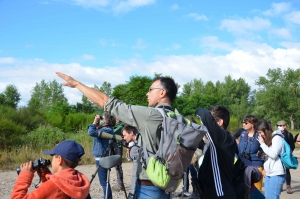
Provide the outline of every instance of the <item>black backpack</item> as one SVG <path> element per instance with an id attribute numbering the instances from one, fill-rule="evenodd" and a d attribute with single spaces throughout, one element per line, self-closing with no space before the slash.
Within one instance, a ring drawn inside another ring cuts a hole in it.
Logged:
<path id="1" fill-rule="evenodd" d="M 237 199 L 241 199 L 250 198 L 250 194 L 248 198 L 247 196 L 248 195 L 246 192 L 246 186 L 244 180 L 244 175 L 246 167 L 246 166 L 241 159 L 242 158 L 238 158 L 234 165 L 233 174 L 233 185 L 235 189 Z"/>

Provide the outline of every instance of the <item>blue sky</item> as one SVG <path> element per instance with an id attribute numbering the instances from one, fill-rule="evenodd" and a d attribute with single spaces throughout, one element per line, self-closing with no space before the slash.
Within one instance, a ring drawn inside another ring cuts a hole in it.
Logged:
<path id="1" fill-rule="evenodd" d="M 300 60 L 300 0 L 288 1 L 251 0 L 240 1 L 234 0 L 228 1 L 212 0 L 208 1 L 198 0 L 179 1 L 161 0 L 43 0 L 39 1 L 7 0 L 0 0 L 0 93 L 9 84 L 13 84 L 18 87 L 22 99 L 19 105 L 26 105 L 30 97 L 30 91 L 35 85 L 43 80 L 50 81 L 55 79 L 62 82 L 55 74 L 56 70 L 70 75 L 84 83 L 91 86 L 95 84 L 100 85 L 105 81 L 110 82 L 113 86 L 128 81 L 131 75 L 144 75 L 153 76 L 154 72 L 173 76 L 175 81 L 182 85 L 195 79 L 201 79 L 205 82 L 210 81 L 223 81 L 226 75 L 231 75 L 234 79 L 243 78 L 255 90 L 255 81 L 260 76 L 265 76 L 269 68 L 299 68 Z M 70 103 L 81 101 L 81 93 L 75 89 L 63 88 Z"/>

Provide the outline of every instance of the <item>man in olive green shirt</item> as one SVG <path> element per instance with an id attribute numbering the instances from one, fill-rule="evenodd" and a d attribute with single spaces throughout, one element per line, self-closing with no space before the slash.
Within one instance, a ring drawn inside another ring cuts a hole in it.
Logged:
<path id="1" fill-rule="evenodd" d="M 66 81 L 62 85 L 78 89 L 89 99 L 93 102 L 102 107 L 112 115 L 127 124 L 137 128 L 143 139 L 143 144 L 145 145 L 148 152 L 155 154 L 158 148 L 161 134 L 157 127 L 161 124 L 163 117 L 159 111 L 154 107 L 163 107 L 168 110 L 171 110 L 171 102 L 175 99 L 178 89 L 173 79 L 165 77 L 159 77 L 154 79 L 146 95 L 148 103 L 148 107 L 132 105 L 127 104 L 114 98 L 109 98 L 105 93 L 96 90 L 85 85 L 69 76 L 59 72 L 56 72 L 57 75 Z M 145 169 L 139 164 L 137 169 L 138 179 L 136 185 L 135 194 L 136 198 L 170 199 L 169 193 L 167 195 L 164 191 L 153 185 L 146 174 Z M 140 146 L 142 140 L 138 138 L 138 145 Z"/>
<path id="2" fill-rule="evenodd" d="M 122 182 L 123 180 L 123 174 L 122 163 L 119 165 L 118 165 L 115 167 L 117 176 L 118 187 L 112 189 L 114 189 L 124 191 L 125 189 L 125 188 Z M 113 128 L 114 132 L 114 134 L 122 136 L 122 135 L 121 131 L 124 126 L 124 123 L 118 119 L 116 119 L 116 124 Z M 123 153 L 123 148 L 121 142 L 117 141 L 116 143 L 117 143 L 119 155 L 122 157 Z"/>

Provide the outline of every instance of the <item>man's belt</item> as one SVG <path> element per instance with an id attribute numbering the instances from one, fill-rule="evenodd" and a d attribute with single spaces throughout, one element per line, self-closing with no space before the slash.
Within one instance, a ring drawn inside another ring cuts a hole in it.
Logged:
<path id="1" fill-rule="evenodd" d="M 150 186 L 154 186 L 154 184 L 149 180 L 142 180 L 138 179 L 138 184 L 141 185 Z"/>

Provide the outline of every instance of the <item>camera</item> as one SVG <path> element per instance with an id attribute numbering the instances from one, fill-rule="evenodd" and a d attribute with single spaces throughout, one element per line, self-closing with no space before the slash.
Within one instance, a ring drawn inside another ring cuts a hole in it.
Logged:
<path id="1" fill-rule="evenodd" d="M 35 160 L 32 162 L 32 166 L 33 170 L 40 168 L 43 168 L 48 166 L 51 165 L 51 161 L 50 160 L 46 160 L 42 158 L 38 158 L 40 159 Z M 16 169 L 18 176 L 20 172 L 21 171 L 20 166 Z"/>
<path id="2" fill-rule="evenodd" d="M 239 157 L 240 155 L 240 157 L 251 161 L 251 159 L 250 154 L 243 152 L 241 153 L 240 153 Z"/>

